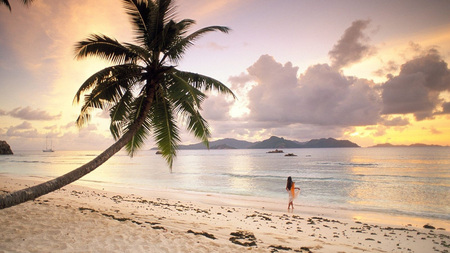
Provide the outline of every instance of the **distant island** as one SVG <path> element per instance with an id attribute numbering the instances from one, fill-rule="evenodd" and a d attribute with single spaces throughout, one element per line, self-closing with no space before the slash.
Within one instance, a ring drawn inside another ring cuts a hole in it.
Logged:
<path id="1" fill-rule="evenodd" d="M 250 142 L 246 141 L 238 140 L 231 138 L 222 139 L 209 142 L 210 149 L 278 149 L 301 148 L 335 148 L 356 147 L 360 147 L 360 146 L 350 141 L 346 140 L 338 140 L 331 138 L 313 139 L 309 141 L 305 142 L 300 142 L 292 140 L 288 140 L 281 137 L 272 136 L 268 139 L 263 141 L 257 142 Z M 181 150 L 187 150 L 206 149 L 206 146 L 202 143 L 196 143 L 198 144 L 184 145 L 180 145 L 179 148 Z"/>
<path id="2" fill-rule="evenodd" d="M 427 144 L 417 143 L 409 145 L 394 145 L 389 143 L 386 143 L 382 144 L 378 144 L 370 147 L 384 147 L 382 148 L 389 147 L 447 147 L 449 146 L 433 145 L 435 144 L 429 145 Z"/>
<path id="3" fill-rule="evenodd" d="M 9 145 L 6 141 L 0 140 L 0 155 L 12 155 L 13 153 Z"/>

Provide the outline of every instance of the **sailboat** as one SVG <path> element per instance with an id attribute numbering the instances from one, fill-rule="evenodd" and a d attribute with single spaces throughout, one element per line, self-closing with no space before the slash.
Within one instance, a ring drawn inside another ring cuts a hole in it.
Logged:
<path id="1" fill-rule="evenodd" d="M 54 150 L 52 148 L 52 141 L 51 139 L 50 148 L 48 146 L 48 136 L 46 139 L 46 146 L 44 150 L 43 148 L 43 152 L 54 152 Z"/>

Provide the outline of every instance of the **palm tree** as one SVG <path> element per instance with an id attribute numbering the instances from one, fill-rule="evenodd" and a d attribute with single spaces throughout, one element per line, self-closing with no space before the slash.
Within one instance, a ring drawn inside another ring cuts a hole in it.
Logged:
<path id="1" fill-rule="evenodd" d="M 11 7 L 9 3 L 9 0 L 0 0 L 0 4 L 2 4 L 6 5 L 9 9 L 11 12 Z M 22 0 L 25 5 L 29 5 L 33 0 Z"/>
<path id="2" fill-rule="evenodd" d="M 206 97 L 204 91 L 213 90 L 226 94 L 235 95 L 224 84 L 212 78 L 194 73 L 178 70 L 176 64 L 196 39 L 209 32 L 216 31 L 227 33 L 230 29 L 220 26 L 210 26 L 188 34 L 188 30 L 196 21 L 185 19 L 178 22 L 174 21 L 175 9 L 171 0 L 123 0 L 126 11 L 131 18 L 134 28 L 136 44 L 123 43 L 104 35 L 94 35 L 76 44 L 76 58 L 82 59 L 93 55 L 108 60 L 115 65 L 99 71 L 90 77 L 82 84 L 73 101 L 79 103 L 83 94 L 84 100 L 77 123 L 80 127 L 88 122 L 93 109 L 109 110 L 111 119 L 110 130 L 116 142 L 88 163 L 60 177 L 38 185 L 5 195 L 0 196 L 0 208 L 6 208 L 38 197 L 58 189 L 77 180 L 97 168 L 125 146 L 128 153 L 132 156 L 142 145 L 149 134 L 153 135 L 158 146 L 171 169 L 177 146 L 180 141 L 177 120 L 180 119 L 184 121 L 188 130 L 207 145 L 210 134 L 206 120 L 200 114 L 201 104 Z"/>

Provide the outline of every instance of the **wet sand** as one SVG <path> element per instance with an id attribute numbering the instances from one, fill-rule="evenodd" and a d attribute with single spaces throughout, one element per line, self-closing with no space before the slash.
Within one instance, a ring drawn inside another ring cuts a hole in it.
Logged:
<path id="1" fill-rule="evenodd" d="M 287 204 L 282 201 L 276 203 L 263 199 L 213 194 L 170 191 L 141 191 L 133 194 L 134 189 L 98 189 L 72 184 L 55 192 L 26 203 L 0 211 L 0 252 L 240 252 L 245 251 L 258 252 L 450 252 L 450 235 L 447 222 L 433 221 L 424 227 L 426 220 L 373 214 L 304 206 L 296 203 L 294 212 L 289 212 L 282 207 Z M 35 184 L 43 179 L 20 178 L 7 175 L 0 175 L 0 194 Z"/>

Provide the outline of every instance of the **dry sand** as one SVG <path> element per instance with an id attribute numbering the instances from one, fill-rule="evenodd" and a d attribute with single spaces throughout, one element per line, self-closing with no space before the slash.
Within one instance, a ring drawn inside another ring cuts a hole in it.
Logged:
<path id="1" fill-rule="evenodd" d="M 127 193 L 127 189 L 114 189 L 100 190 L 72 184 L 62 189 L 32 201 L 13 207 L 0 210 L 0 252 L 247 252 L 444 252 L 450 252 L 450 235 L 447 221 L 435 221 L 435 229 L 423 228 L 422 219 L 411 219 L 411 223 L 406 223 L 408 218 L 403 218 L 365 213 L 353 213 L 348 211 L 306 207 L 296 203 L 294 212 L 287 212 L 281 205 L 288 205 L 282 201 L 275 203 L 263 199 L 232 196 L 171 191 L 143 191 L 133 194 Z M 35 184 L 42 179 L 19 178 L 0 174 L 0 193 L 8 192 Z"/>

